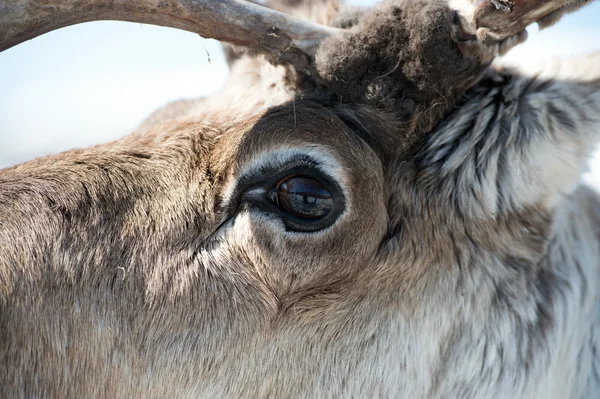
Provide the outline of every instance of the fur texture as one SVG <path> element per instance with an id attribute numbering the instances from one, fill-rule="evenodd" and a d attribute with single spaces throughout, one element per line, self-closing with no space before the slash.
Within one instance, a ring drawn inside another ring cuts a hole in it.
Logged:
<path id="1" fill-rule="evenodd" d="M 246 53 L 234 60 L 230 82 L 223 93 L 209 99 L 176 103 L 154 114 L 134 134 L 112 143 L 35 160 L 0 172 L 0 397 L 137 397 L 160 398 L 272 397 L 595 398 L 600 396 L 600 198 L 578 182 L 588 157 L 600 137 L 600 54 L 569 60 L 531 73 L 486 65 L 489 61 L 456 44 L 452 23 L 440 2 L 434 1 L 419 10 L 419 4 L 384 5 L 356 24 L 343 39 L 357 47 L 324 46 L 323 82 L 333 82 L 345 72 L 352 83 L 318 87 L 297 86 L 287 70 Z M 253 180 L 277 179 L 279 173 L 298 163 L 335 181 L 344 197 L 344 210 L 332 226 L 313 233 L 290 232 L 280 218 L 259 209 L 245 195 L 253 190 Z M 419 112 L 439 96 L 447 97 L 443 112 L 428 115 Z M 384 102 L 370 97 L 367 82 L 377 83 Z M 442 79 L 444 64 L 455 74 Z M 381 53 L 372 54 L 381 39 Z"/>

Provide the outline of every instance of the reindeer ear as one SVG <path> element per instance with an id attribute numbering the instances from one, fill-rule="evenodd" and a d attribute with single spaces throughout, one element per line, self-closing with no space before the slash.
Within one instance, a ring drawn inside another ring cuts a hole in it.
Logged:
<path id="1" fill-rule="evenodd" d="M 420 172 L 417 186 L 425 189 L 425 195 L 447 198 L 464 213 L 467 209 L 472 215 L 486 217 L 518 211 L 534 206 L 551 210 L 566 197 L 572 194 L 577 187 L 591 155 L 600 139 L 600 53 L 555 63 L 546 63 L 541 70 L 525 72 L 513 70 L 501 70 L 485 78 L 465 96 L 465 102 L 452 114 L 427 138 L 415 157 Z"/>

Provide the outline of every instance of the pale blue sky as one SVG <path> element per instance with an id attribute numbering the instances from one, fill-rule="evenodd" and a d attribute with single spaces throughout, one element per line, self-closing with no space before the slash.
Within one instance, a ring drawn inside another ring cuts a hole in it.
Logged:
<path id="1" fill-rule="evenodd" d="M 94 22 L 66 28 L 45 35 L 0 53 L 0 168 L 37 156 L 90 145 L 117 138 L 133 130 L 142 119 L 159 106 L 178 98 L 203 96 L 216 91 L 222 86 L 227 76 L 227 69 L 218 43 L 187 32 L 171 29 L 131 23 L 113 22 Z M 530 29 L 530 38 L 526 44 L 512 51 L 509 56 L 513 61 L 524 62 L 547 55 L 562 56 L 600 50 L 600 2 L 596 0 L 593 5 L 566 17 L 555 27 L 538 33 L 536 28 Z M 355 0 L 351 3 L 372 4 L 369 0 Z"/>

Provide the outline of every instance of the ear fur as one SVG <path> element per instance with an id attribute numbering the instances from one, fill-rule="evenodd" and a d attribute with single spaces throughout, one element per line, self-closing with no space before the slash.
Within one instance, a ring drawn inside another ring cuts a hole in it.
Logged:
<path id="1" fill-rule="evenodd" d="M 426 188 L 427 194 L 450 198 L 463 211 L 468 210 L 473 216 L 487 218 L 535 206 L 542 206 L 550 211 L 575 191 L 588 160 L 600 138 L 600 53 L 547 65 L 536 73 L 504 69 L 493 71 L 475 87 L 464 96 L 464 103 L 439 126 L 429 137 L 425 138 L 415 157 L 419 165 L 420 175 L 417 186 Z"/>

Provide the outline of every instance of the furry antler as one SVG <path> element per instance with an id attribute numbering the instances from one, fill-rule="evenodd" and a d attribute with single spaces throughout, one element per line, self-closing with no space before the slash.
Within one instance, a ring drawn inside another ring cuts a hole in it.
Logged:
<path id="1" fill-rule="evenodd" d="M 543 27 L 551 25 L 563 15 L 590 3 L 592 0 L 476 0 L 472 2 L 475 7 L 471 23 L 477 30 L 477 36 L 481 38 L 490 37 L 497 40 L 512 36 L 522 31 L 529 25 L 536 22 Z"/>
<path id="2" fill-rule="evenodd" d="M 288 15 L 256 4 L 241 0 L 48 0 L 3 0 L 0 4 L 0 51 L 53 30 L 79 23 L 100 20 L 117 20 L 152 24 L 182 29 L 207 37 L 246 47 L 270 55 L 275 62 L 286 62 L 292 64 L 297 70 L 307 71 L 316 50 L 321 40 L 336 32 L 337 29 L 294 18 Z"/>
<path id="3" fill-rule="evenodd" d="M 458 95 L 464 92 L 476 82 L 496 55 L 503 53 L 526 38 L 525 27 L 535 22 L 546 24 L 557 19 L 563 14 L 590 1 L 539 0 L 392 0 L 381 4 L 363 15 L 356 26 L 345 34 L 329 38 L 322 44 L 316 57 L 316 67 L 328 91 L 348 101 L 367 103 L 392 110 L 416 129 L 429 130 L 455 102 Z"/>

